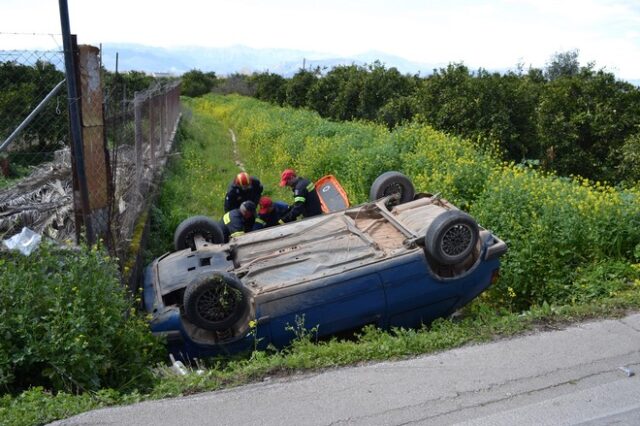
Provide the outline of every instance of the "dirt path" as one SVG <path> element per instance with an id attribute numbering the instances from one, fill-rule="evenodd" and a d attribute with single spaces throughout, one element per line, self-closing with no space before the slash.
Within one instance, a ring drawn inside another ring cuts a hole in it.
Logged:
<path id="1" fill-rule="evenodd" d="M 246 170 L 244 165 L 242 161 L 241 160 L 239 151 L 237 143 L 236 135 L 232 129 L 228 129 L 231 137 L 233 150 L 233 158 L 236 165 L 241 171 L 245 172 Z"/>

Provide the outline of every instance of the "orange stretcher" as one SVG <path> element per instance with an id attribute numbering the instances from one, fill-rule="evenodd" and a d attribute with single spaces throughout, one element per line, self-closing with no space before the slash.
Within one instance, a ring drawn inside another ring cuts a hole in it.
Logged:
<path id="1" fill-rule="evenodd" d="M 347 195 L 337 179 L 332 175 L 326 175 L 319 179 L 315 184 L 315 189 L 319 197 L 323 213 L 327 213 L 347 209 L 350 205 Z"/>

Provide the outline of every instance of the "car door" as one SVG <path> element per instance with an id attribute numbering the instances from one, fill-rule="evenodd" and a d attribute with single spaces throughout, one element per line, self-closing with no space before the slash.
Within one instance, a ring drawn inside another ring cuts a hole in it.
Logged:
<path id="1" fill-rule="evenodd" d="M 293 288 L 285 289 L 270 297 L 261 299 L 260 305 L 263 318 L 262 322 L 268 322 L 273 343 L 277 346 L 285 346 L 296 334 L 294 328 L 302 326 L 307 330 L 316 329 L 318 337 L 354 330 L 368 324 L 382 325 L 382 320 L 386 307 L 385 297 L 380 276 L 374 272 L 366 272 L 363 267 L 361 270 L 343 273 L 304 284 L 297 285 Z"/>
<path id="2" fill-rule="evenodd" d="M 431 322 L 434 319 L 449 314 L 460 298 L 455 285 L 435 279 L 429 272 L 427 262 L 420 250 L 412 254 L 403 256 L 388 262 L 386 267 L 380 269 L 379 273 L 382 281 L 386 299 L 387 310 L 384 322 L 385 327 L 414 327 Z"/>

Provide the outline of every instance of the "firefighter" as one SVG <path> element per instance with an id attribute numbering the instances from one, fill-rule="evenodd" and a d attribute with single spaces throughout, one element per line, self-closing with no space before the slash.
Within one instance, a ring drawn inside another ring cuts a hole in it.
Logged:
<path id="1" fill-rule="evenodd" d="M 241 203 L 248 200 L 252 201 L 257 206 L 263 191 L 263 187 L 259 179 L 244 172 L 239 172 L 229 186 L 224 203 L 224 211 L 227 212 L 240 207 Z"/>
<path id="2" fill-rule="evenodd" d="M 307 179 L 296 175 L 295 171 L 291 169 L 286 169 L 281 173 L 280 187 L 288 186 L 292 189 L 294 197 L 294 203 L 288 212 L 279 220 L 283 223 L 294 221 L 301 217 L 309 217 L 322 214 L 321 204 L 313 182 L 311 182 Z"/>
<path id="3" fill-rule="evenodd" d="M 258 214 L 255 221 L 254 230 L 262 229 L 268 227 L 278 225 L 280 220 L 289 210 L 289 205 L 281 201 L 277 201 L 273 202 L 271 198 L 267 196 L 260 197 L 260 200 Z"/>
<path id="4" fill-rule="evenodd" d="M 256 205 L 253 201 L 247 200 L 242 203 L 239 208 L 230 211 L 224 214 L 222 221 L 222 225 L 225 242 L 229 242 L 230 238 L 239 236 L 252 230 L 255 222 Z"/>

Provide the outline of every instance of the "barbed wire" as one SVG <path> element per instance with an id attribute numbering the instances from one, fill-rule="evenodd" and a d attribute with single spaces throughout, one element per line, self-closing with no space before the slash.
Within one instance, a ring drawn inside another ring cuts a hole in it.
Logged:
<path id="1" fill-rule="evenodd" d="M 63 50 L 62 41 L 62 33 L 49 33 L 27 32 L 6 32 L 0 31 L 0 41 L 4 37 L 6 40 L 9 36 L 30 37 L 43 37 L 50 38 L 55 45 L 56 50 Z M 3 49 L 0 44 L 0 50 L 18 50 L 16 51 L 25 50 L 42 50 L 46 51 L 51 49 L 43 49 L 35 48 L 32 46 L 21 48 Z"/>

